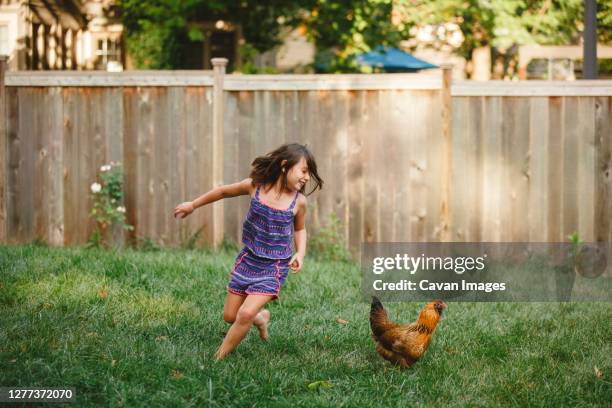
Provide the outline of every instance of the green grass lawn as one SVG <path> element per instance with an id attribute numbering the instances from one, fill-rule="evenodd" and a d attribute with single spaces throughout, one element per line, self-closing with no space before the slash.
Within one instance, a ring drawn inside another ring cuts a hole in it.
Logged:
<path id="1" fill-rule="evenodd" d="M 361 300 L 359 267 L 348 263 L 317 262 L 308 257 L 302 273 L 290 276 L 279 301 L 271 305 L 270 343 L 261 342 L 254 329 L 236 351 L 225 360 L 215 364 L 210 359 L 228 326 L 222 319 L 225 286 L 236 252 L 169 250 L 151 252 L 48 248 L 43 246 L 0 247 L 0 386 L 75 387 L 79 406 L 305 406 L 608 406 L 612 400 L 612 307 L 611 303 L 533 304 L 499 303 L 451 303 L 424 358 L 408 371 L 393 367 L 375 354 L 368 323 L 369 305 Z M 405 322 L 414 321 L 422 303 L 387 303 L 391 318 Z M 331 386 L 308 386 L 320 380 Z M 345 319 L 348 324 L 338 324 L 337 318 Z"/>

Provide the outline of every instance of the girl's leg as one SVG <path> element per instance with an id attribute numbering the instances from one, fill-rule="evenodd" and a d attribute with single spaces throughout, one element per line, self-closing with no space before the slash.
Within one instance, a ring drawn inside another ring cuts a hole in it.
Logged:
<path id="1" fill-rule="evenodd" d="M 253 323 L 257 328 L 259 332 L 260 338 L 266 342 L 269 338 L 268 331 L 267 329 L 270 318 L 270 310 L 262 308 L 256 316 Z"/>
<path id="2" fill-rule="evenodd" d="M 234 323 L 239 309 L 246 298 L 245 296 L 241 296 L 230 292 L 228 292 L 224 307 L 224 313 L 223 318 L 228 323 Z M 267 325 L 270 318 L 270 312 L 266 309 L 261 309 L 254 319 L 253 323 L 257 327 L 260 336 L 263 340 L 267 341 L 269 337 L 267 329 Z"/>
<path id="3" fill-rule="evenodd" d="M 245 300 L 247 296 L 242 296 L 229 292 L 228 291 L 224 306 L 223 319 L 228 323 L 234 323 L 237 314 L 239 309 Z"/>
<path id="4" fill-rule="evenodd" d="M 252 326 L 257 317 L 260 324 L 264 322 L 261 319 L 265 320 L 263 316 L 259 319 L 258 315 L 263 306 L 273 298 L 271 296 L 259 295 L 248 295 L 239 309 L 234 322 L 227 333 L 221 345 L 217 350 L 214 356 L 214 360 L 220 360 L 236 348 L 241 341 L 246 335 Z"/>

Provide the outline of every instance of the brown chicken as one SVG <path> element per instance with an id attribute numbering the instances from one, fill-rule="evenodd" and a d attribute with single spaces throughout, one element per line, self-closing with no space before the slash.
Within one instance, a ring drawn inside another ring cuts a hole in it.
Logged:
<path id="1" fill-rule="evenodd" d="M 446 306 L 442 300 L 435 300 L 429 303 L 422 309 L 416 322 L 411 324 L 402 325 L 391 322 L 388 318 L 386 311 L 378 298 L 373 297 L 370 315 L 370 323 L 373 336 L 376 343 L 376 351 L 386 360 L 404 367 L 409 367 L 421 357 L 430 344 L 432 336 Z"/>

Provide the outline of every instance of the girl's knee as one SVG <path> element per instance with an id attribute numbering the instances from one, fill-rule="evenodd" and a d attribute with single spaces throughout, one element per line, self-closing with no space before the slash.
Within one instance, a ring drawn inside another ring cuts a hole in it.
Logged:
<path id="1" fill-rule="evenodd" d="M 236 316 L 235 320 L 239 323 L 252 323 L 254 319 L 258 312 L 258 310 L 244 308 L 240 308 Z"/>
<path id="2" fill-rule="evenodd" d="M 234 312 L 224 311 L 223 318 L 225 322 L 230 323 L 234 323 L 234 322 L 236 319 L 236 313 Z"/>

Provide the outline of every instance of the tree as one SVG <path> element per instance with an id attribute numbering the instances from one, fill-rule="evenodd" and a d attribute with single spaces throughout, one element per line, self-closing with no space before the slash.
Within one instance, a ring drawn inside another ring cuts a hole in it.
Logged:
<path id="1" fill-rule="evenodd" d="M 464 41 L 456 52 L 469 60 L 475 48 L 489 45 L 493 47 L 496 53 L 506 54 L 520 45 L 533 44 L 547 45 L 578 44 L 583 27 L 584 0 L 397 0 L 396 9 L 401 16 L 402 21 L 411 26 L 437 25 L 450 22 L 456 23 L 463 33 Z M 599 40 L 605 43 L 611 41 L 612 6 L 604 2 L 598 2 L 598 29 Z"/>
<path id="2" fill-rule="evenodd" d="M 355 61 L 355 56 L 360 53 L 369 51 L 377 45 L 397 46 L 400 41 L 406 38 L 408 34 L 406 25 L 394 24 L 393 20 L 394 0 L 310 0 L 302 3 L 307 11 L 290 22 L 295 25 L 302 25 L 306 30 L 308 37 L 316 46 L 316 59 L 315 64 L 318 69 L 327 72 L 355 72 L 360 70 Z"/>
<path id="3" fill-rule="evenodd" d="M 284 16 L 295 14 L 299 7 L 296 1 L 269 0 L 265 1 L 249 0 L 234 1 L 226 0 L 118 0 L 126 33 L 127 48 L 138 68 L 161 69 L 172 69 L 181 68 L 184 60 L 185 46 L 189 41 L 203 41 L 206 34 L 190 23 L 195 22 L 223 20 L 240 26 L 245 41 L 252 47 L 261 53 L 279 44 L 279 36 Z"/>
<path id="4" fill-rule="evenodd" d="M 121 10 L 122 21 L 125 28 L 127 49 L 138 68 L 163 69 L 177 68 L 177 62 L 181 60 L 181 47 L 180 40 L 187 31 L 187 21 L 186 17 L 199 0 L 119 0 L 118 5 Z"/>

